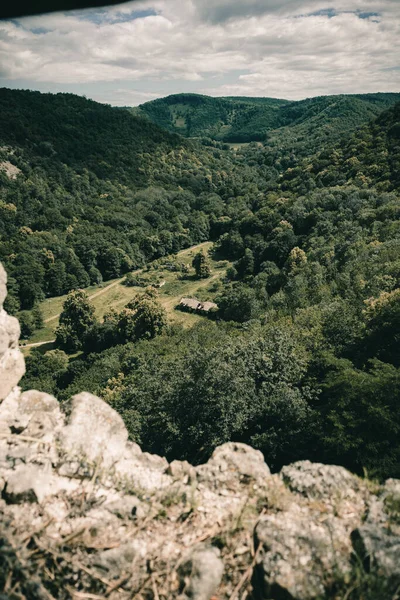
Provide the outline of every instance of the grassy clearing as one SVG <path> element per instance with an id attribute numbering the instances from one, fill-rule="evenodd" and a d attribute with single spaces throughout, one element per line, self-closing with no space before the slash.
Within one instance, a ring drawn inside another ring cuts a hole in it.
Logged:
<path id="1" fill-rule="evenodd" d="M 148 269 L 143 272 L 151 277 L 153 273 L 167 283 L 159 291 L 159 300 L 166 309 L 170 322 L 179 323 L 186 327 L 190 327 L 203 318 L 202 316 L 178 311 L 174 309 L 183 296 L 194 296 L 202 300 L 213 299 L 216 292 L 219 280 L 224 276 L 228 264 L 223 264 L 210 258 L 211 276 L 204 280 L 198 280 L 191 277 L 183 280 L 178 279 L 179 273 L 160 268 L 154 271 L 150 264 Z M 97 318 L 102 319 L 105 313 L 112 309 L 120 310 L 136 295 L 143 293 L 143 288 L 135 287 L 128 287 L 122 283 L 124 278 L 105 282 L 98 286 L 93 286 L 85 289 L 95 308 Z M 62 309 L 66 296 L 46 299 L 40 305 L 45 321 L 50 319 L 42 330 L 37 330 L 31 338 L 25 342 L 28 344 L 39 343 L 54 339 L 54 333 L 59 321 L 58 317 Z M 201 248 L 206 254 L 212 246 L 212 242 L 206 242 L 196 246 L 182 251 L 178 253 L 179 262 L 191 265 L 193 257 Z"/>

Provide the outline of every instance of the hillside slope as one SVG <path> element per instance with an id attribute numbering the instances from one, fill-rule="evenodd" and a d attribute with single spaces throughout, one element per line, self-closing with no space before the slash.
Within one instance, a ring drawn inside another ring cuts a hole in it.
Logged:
<path id="1" fill-rule="evenodd" d="M 216 98 L 193 94 L 178 94 L 148 102 L 133 110 L 136 114 L 146 115 L 150 120 L 171 132 L 175 132 L 187 137 L 206 137 L 227 142 L 271 141 L 277 144 L 299 142 L 304 143 L 311 134 L 314 144 L 323 141 L 325 136 L 350 131 L 367 122 L 400 99 L 400 94 L 383 94 L 345 95 L 319 97 L 293 102 L 278 99 L 264 98 L 226 97 Z"/>
<path id="2" fill-rule="evenodd" d="M 305 189 L 309 190 L 316 186 L 320 188 L 333 185 L 355 185 L 365 188 L 375 187 L 381 191 L 398 191 L 400 187 L 400 103 L 385 111 L 375 120 L 359 128 L 353 135 L 345 136 L 337 143 L 316 146 L 318 151 L 298 162 L 296 168 L 290 168 L 284 171 L 280 184 L 282 189 L 304 193 Z"/>
<path id="3" fill-rule="evenodd" d="M 194 94 L 177 94 L 143 104 L 137 109 L 133 109 L 140 114 L 144 114 L 152 121 L 171 132 L 175 132 L 187 137 L 207 137 L 218 140 L 231 141 L 248 141 L 250 131 L 252 140 L 261 140 L 265 138 L 265 130 L 278 127 L 280 123 L 279 108 L 288 101 L 268 98 L 215 98 Z"/>
<path id="4" fill-rule="evenodd" d="M 141 187 L 151 182 L 154 171 L 162 165 L 166 183 L 168 183 L 168 163 L 174 160 L 174 152 L 188 154 L 188 167 L 199 166 L 199 157 L 193 160 L 194 148 L 176 135 L 169 133 L 146 119 L 134 116 L 126 110 L 116 110 L 109 106 L 72 94 L 43 94 L 38 92 L 1 88 L 0 93 L 0 141 L 3 147 L 10 146 L 21 151 L 32 167 L 39 166 L 47 171 L 65 165 L 81 174 L 86 169 L 100 179 Z"/>
<path id="5" fill-rule="evenodd" d="M 166 131 L 145 119 L 71 94 L 43 94 L 36 92 L 0 89 L 0 257 L 6 264 L 13 281 L 8 307 L 15 312 L 19 307 L 30 308 L 43 297 L 63 294 L 74 288 L 98 283 L 103 279 L 115 278 L 149 260 L 209 239 L 210 215 L 221 213 L 222 201 L 208 202 L 206 198 L 228 184 L 242 186 L 244 170 L 234 172 L 230 156 L 218 150 L 208 149 Z"/>

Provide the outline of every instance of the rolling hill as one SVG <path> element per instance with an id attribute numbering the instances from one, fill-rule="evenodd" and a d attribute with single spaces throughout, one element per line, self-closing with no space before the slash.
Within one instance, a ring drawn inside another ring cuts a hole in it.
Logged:
<path id="1" fill-rule="evenodd" d="M 244 97 L 216 98 L 194 94 L 178 94 L 148 102 L 133 110 L 134 114 L 144 115 L 158 125 L 171 132 L 178 133 L 186 137 L 208 137 L 216 140 L 235 143 L 267 140 L 274 144 L 296 144 L 316 135 L 319 143 L 327 136 L 334 135 L 354 129 L 377 116 L 400 99 L 400 94 L 390 93 L 326 96 L 291 102 L 286 100 L 267 98 L 248 98 Z"/>
<path id="2" fill-rule="evenodd" d="M 145 115 L 151 120 L 169 131 L 181 134 L 186 137 L 207 137 L 218 140 L 229 141 L 250 141 L 249 132 L 251 140 L 264 140 L 266 130 L 278 127 L 281 123 L 279 113 L 280 108 L 288 103 L 284 100 L 265 98 L 247 98 L 243 97 L 217 98 L 194 94 L 177 94 L 143 104 L 137 109 L 132 109 L 139 114 Z"/>

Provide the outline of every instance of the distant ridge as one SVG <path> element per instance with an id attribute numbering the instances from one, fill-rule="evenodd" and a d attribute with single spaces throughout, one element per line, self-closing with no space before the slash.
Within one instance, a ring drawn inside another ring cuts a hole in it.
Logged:
<path id="1" fill-rule="evenodd" d="M 235 97 L 213 97 L 196 94 L 177 94 L 145 103 L 131 110 L 135 114 L 146 116 L 153 122 L 167 130 L 188 137 L 206 137 L 216 140 L 231 143 L 244 143 L 254 141 L 264 141 L 284 128 L 294 128 L 295 133 L 301 135 L 309 135 L 309 129 L 334 127 L 335 133 L 346 132 L 353 130 L 378 116 L 383 110 L 387 109 L 400 100 L 400 93 L 374 93 L 364 94 L 323 96 L 297 101 L 269 98 Z"/>

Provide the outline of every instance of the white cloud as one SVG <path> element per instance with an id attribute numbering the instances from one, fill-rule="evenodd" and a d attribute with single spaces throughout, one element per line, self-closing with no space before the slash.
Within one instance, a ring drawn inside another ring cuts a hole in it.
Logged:
<path id="1" fill-rule="evenodd" d="M 328 4 L 318 0 L 144 0 L 106 9 L 25 18 L 17 22 L 0 22 L 0 74 L 7 85 L 23 81 L 26 87 L 37 87 L 44 84 L 59 85 L 61 89 L 78 85 L 83 93 L 117 104 L 127 104 L 164 94 L 166 87 L 170 93 L 189 90 L 220 95 L 263 95 L 296 99 L 319 94 L 376 91 L 400 91 L 400 8 L 398 0 L 330 0 Z"/>

